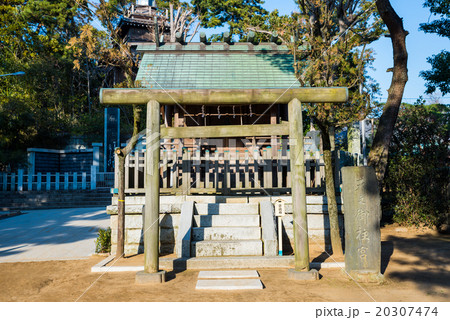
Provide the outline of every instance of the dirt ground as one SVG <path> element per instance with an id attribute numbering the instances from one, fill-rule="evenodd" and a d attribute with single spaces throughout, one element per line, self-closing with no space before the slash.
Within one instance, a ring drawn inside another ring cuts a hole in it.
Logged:
<path id="1" fill-rule="evenodd" d="M 440 235 L 433 231 L 401 228 L 392 225 L 382 228 L 382 268 L 386 281 L 382 284 L 357 284 L 346 277 L 340 269 L 320 269 L 321 280 L 312 282 L 287 280 L 287 269 L 258 269 L 265 290 L 221 291 L 200 291 L 195 289 L 198 271 L 168 272 L 166 283 L 155 285 L 136 285 L 134 281 L 135 273 L 131 272 L 99 274 L 90 272 L 90 268 L 105 257 L 94 256 L 85 260 L 12 263 L 0 263 L 0 301 L 174 301 L 303 301 L 314 302 L 337 301 L 396 301 L 400 302 L 415 301 L 431 302 L 450 301 L 450 235 Z"/>

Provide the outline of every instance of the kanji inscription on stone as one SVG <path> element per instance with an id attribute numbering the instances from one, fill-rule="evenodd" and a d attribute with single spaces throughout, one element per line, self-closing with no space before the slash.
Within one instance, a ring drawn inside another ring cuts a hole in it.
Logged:
<path id="1" fill-rule="evenodd" d="M 345 237 L 345 268 L 348 275 L 358 281 L 372 282 L 373 281 L 379 281 L 383 278 L 380 273 L 381 263 L 381 239 L 380 230 L 381 206 L 378 185 L 374 169 L 370 167 L 342 167 L 343 185 L 343 194 Z"/>

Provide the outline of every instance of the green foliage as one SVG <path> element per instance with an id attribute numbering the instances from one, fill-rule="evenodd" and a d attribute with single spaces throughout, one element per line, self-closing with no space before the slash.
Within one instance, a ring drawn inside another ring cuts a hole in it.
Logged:
<path id="1" fill-rule="evenodd" d="M 434 92 L 438 89 L 442 92 L 443 95 L 450 93 L 450 52 L 444 50 L 437 54 L 431 57 L 427 58 L 427 62 L 431 64 L 431 70 L 423 71 L 420 72 L 420 76 L 427 81 L 426 86 L 426 93 L 430 94 Z"/>
<path id="2" fill-rule="evenodd" d="M 95 253 L 109 253 L 111 250 L 111 230 L 112 229 L 109 228 L 105 229 L 99 229 L 98 232 L 98 236 L 96 240 L 95 241 L 96 248 L 95 249 Z"/>
<path id="3" fill-rule="evenodd" d="M 432 93 L 439 89 L 443 95 L 450 93 L 450 52 L 444 50 L 439 53 L 428 58 L 427 62 L 431 64 L 431 70 L 421 72 L 420 76 L 426 80 L 426 86 L 427 88 L 426 93 Z M 440 18 L 431 22 L 421 24 L 419 29 L 427 33 L 434 33 L 440 36 L 450 38 L 450 0 L 426 0 L 423 6 L 430 8 L 430 12 L 434 15 L 440 16 Z"/>
<path id="4" fill-rule="evenodd" d="M 257 21 L 262 22 L 268 13 L 261 5 L 264 4 L 264 0 L 192 0 L 191 3 L 198 14 L 201 21 L 201 26 L 207 28 L 222 27 L 226 25 L 230 28 L 231 35 L 237 35 L 239 39 L 243 38 L 248 31 L 244 28 L 249 25 L 258 25 Z M 215 35 L 212 39 L 218 39 L 220 35 Z"/>
<path id="5" fill-rule="evenodd" d="M 444 16 L 437 20 L 428 23 L 424 23 L 419 26 L 421 30 L 427 33 L 435 33 L 443 37 L 450 37 L 450 21 L 448 18 L 450 14 L 450 0 L 426 0 L 423 7 L 428 7 L 433 15 L 439 15 Z"/>
<path id="6" fill-rule="evenodd" d="M 396 124 L 390 148 L 390 155 L 387 173 L 385 180 L 385 192 L 384 197 L 391 200 L 391 206 L 394 211 L 394 221 L 407 225 L 418 225 L 432 226 L 441 224 L 449 208 L 448 185 L 449 167 L 447 161 L 449 154 L 449 115 L 450 107 L 442 105 L 425 106 L 422 102 L 415 105 L 405 105 L 401 108 L 398 120 Z"/>
<path id="7" fill-rule="evenodd" d="M 247 27 L 263 35 L 262 39 L 267 41 L 273 31 L 277 32 L 280 40 L 288 46 L 295 57 L 295 70 L 298 79 L 303 86 L 322 87 L 343 86 L 349 88 L 349 102 L 345 104 L 316 104 L 308 106 L 308 112 L 323 128 L 344 126 L 348 123 L 365 118 L 371 112 L 371 106 L 368 102 L 378 90 L 378 86 L 367 74 L 367 70 L 373 61 L 372 51 L 365 47 L 380 37 L 383 32 L 383 26 L 373 1 L 355 1 L 338 2 L 331 0 L 322 1 L 316 0 L 311 1 L 297 0 L 300 13 L 294 13 L 290 16 L 279 16 L 276 10 L 265 16 L 262 23 Z"/>
<path id="8" fill-rule="evenodd" d="M 319 104 L 311 105 L 308 109 L 310 114 L 325 127 L 332 126 L 342 126 L 350 122 L 363 119 L 370 113 L 371 107 L 368 102 L 373 94 L 377 91 L 377 87 L 367 75 L 366 71 L 373 61 L 372 51 L 365 46 L 379 38 L 383 31 L 381 22 L 376 11 L 373 1 L 349 1 L 346 5 L 338 4 L 334 1 L 299 1 L 300 15 L 294 15 L 292 23 L 293 29 L 292 35 L 296 41 L 290 45 L 296 56 L 296 65 L 297 77 L 302 84 L 317 87 L 341 86 L 349 88 L 349 102 L 341 105 L 325 104 Z"/>
<path id="9" fill-rule="evenodd" d="M 64 146 L 66 138 L 70 135 L 71 127 L 78 114 L 85 112 L 86 90 L 83 74 L 73 70 L 73 62 L 65 47 L 68 39 L 79 32 L 79 26 L 84 22 L 84 15 L 74 0 L 19 1 L 9 0 L 0 3 L 0 74 L 6 74 L 24 70 L 25 75 L 0 77 L 0 170 L 10 169 L 14 170 L 26 164 L 26 147 L 37 147 L 59 148 Z"/>
<path id="10" fill-rule="evenodd" d="M 174 8 L 183 7 L 185 8 L 190 7 L 189 4 L 189 3 L 183 1 L 177 0 L 156 0 L 156 1 L 158 8 L 165 9 L 169 9 L 171 3 L 172 4 Z"/>

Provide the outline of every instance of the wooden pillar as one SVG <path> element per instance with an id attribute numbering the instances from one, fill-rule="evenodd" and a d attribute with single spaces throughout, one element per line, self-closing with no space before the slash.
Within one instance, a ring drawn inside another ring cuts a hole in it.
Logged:
<path id="1" fill-rule="evenodd" d="M 292 198 L 294 237 L 295 267 L 295 271 L 309 271 L 309 252 L 306 201 L 305 171 L 304 158 L 303 131 L 303 126 L 301 104 L 298 99 L 294 99 L 288 104 L 290 136 L 290 149 Z"/>
<path id="2" fill-rule="evenodd" d="M 159 271 L 159 186 L 159 181 L 160 137 L 160 104 L 153 100 L 148 102 L 147 106 L 146 135 L 145 175 L 145 198 L 144 221 L 144 271 L 148 273 L 155 273 Z"/>
<path id="3" fill-rule="evenodd" d="M 277 156 L 278 151 L 277 136 L 271 136 L 271 143 L 272 155 L 275 159 Z M 278 110 L 277 106 L 272 106 L 270 116 L 270 124 L 277 124 L 277 120 L 278 116 L 277 112 Z"/>
<path id="4" fill-rule="evenodd" d="M 183 127 L 184 125 L 184 115 L 183 110 L 180 110 L 180 107 L 176 106 L 173 108 L 175 109 L 174 114 L 174 127 Z M 178 155 L 180 157 L 182 157 L 183 143 L 182 139 L 174 139 L 174 143 L 177 147 Z"/>
<path id="5" fill-rule="evenodd" d="M 167 127 L 172 127 L 173 123 L 172 124 L 173 110 L 173 106 L 167 105 L 165 106 L 164 107 L 164 125 L 167 129 Z M 170 150 L 172 147 L 173 146 L 172 141 L 171 139 L 164 139 L 164 148 L 168 150 Z"/>

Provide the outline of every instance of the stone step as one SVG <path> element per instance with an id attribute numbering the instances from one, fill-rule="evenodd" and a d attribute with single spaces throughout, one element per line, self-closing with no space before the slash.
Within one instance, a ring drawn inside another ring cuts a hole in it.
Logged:
<path id="1" fill-rule="evenodd" d="M 248 278 L 259 278 L 259 273 L 255 270 L 217 270 L 215 271 L 200 271 L 198 277 L 198 279 L 227 279 Z"/>
<path id="2" fill-rule="evenodd" d="M 261 227 L 206 227 L 208 228 L 200 227 L 193 227 L 192 230 L 192 241 L 213 240 L 257 240 L 261 239 Z"/>
<path id="3" fill-rule="evenodd" d="M 194 223 L 193 227 L 260 227 L 260 215 L 229 215 L 194 215 Z"/>
<path id="4" fill-rule="evenodd" d="M 277 256 L 273 257 L 269 256 L 248 256 L 226 257 L 192 257 L 187 259 L 183 258 L 166 258 L 164 257 L 160 258 L 160 268 L 166 270 L 173 270 L 171 269 L 180 270 L 212 270 L 235 269 L 252 268 L 256 269 L 267 268 L 284 268 L 286 269 L 294 267 L 294 255 L 289 256 Z M 315 263 L 311 263 L 311 268 L 324 268 L 327 263 Z"/>
<path id="5" fill-rule="evenodd" d="M 260 279 L 209 279 L 208 280 L 204 279 L 200 279 L 197 281 L 196 288 L 198 290 L 263 290 L 263 285 Z"/>
<path id="6" fill-rule="evenodd" d="M 255 215 L 259 214 L 259 206 L 257 203 L 251 204 L 245 203 L 241 204 L 225 203 L 211 203 L 209 204 L 196 204 L 195 206 L 197 210 L 197 214 L 202 215 L 207 215 L 230 214 L 255 214 Z"/>
<path id="7" fill-rule="evenodd" d="M 197 241 L 191 242 L 191 256 L 196 257 L 211 257 L 234 256 L 261 256 L 263 252 L 262 248 L 263 246 L 261 240 L 233 240 L 229 241 Z"/>

